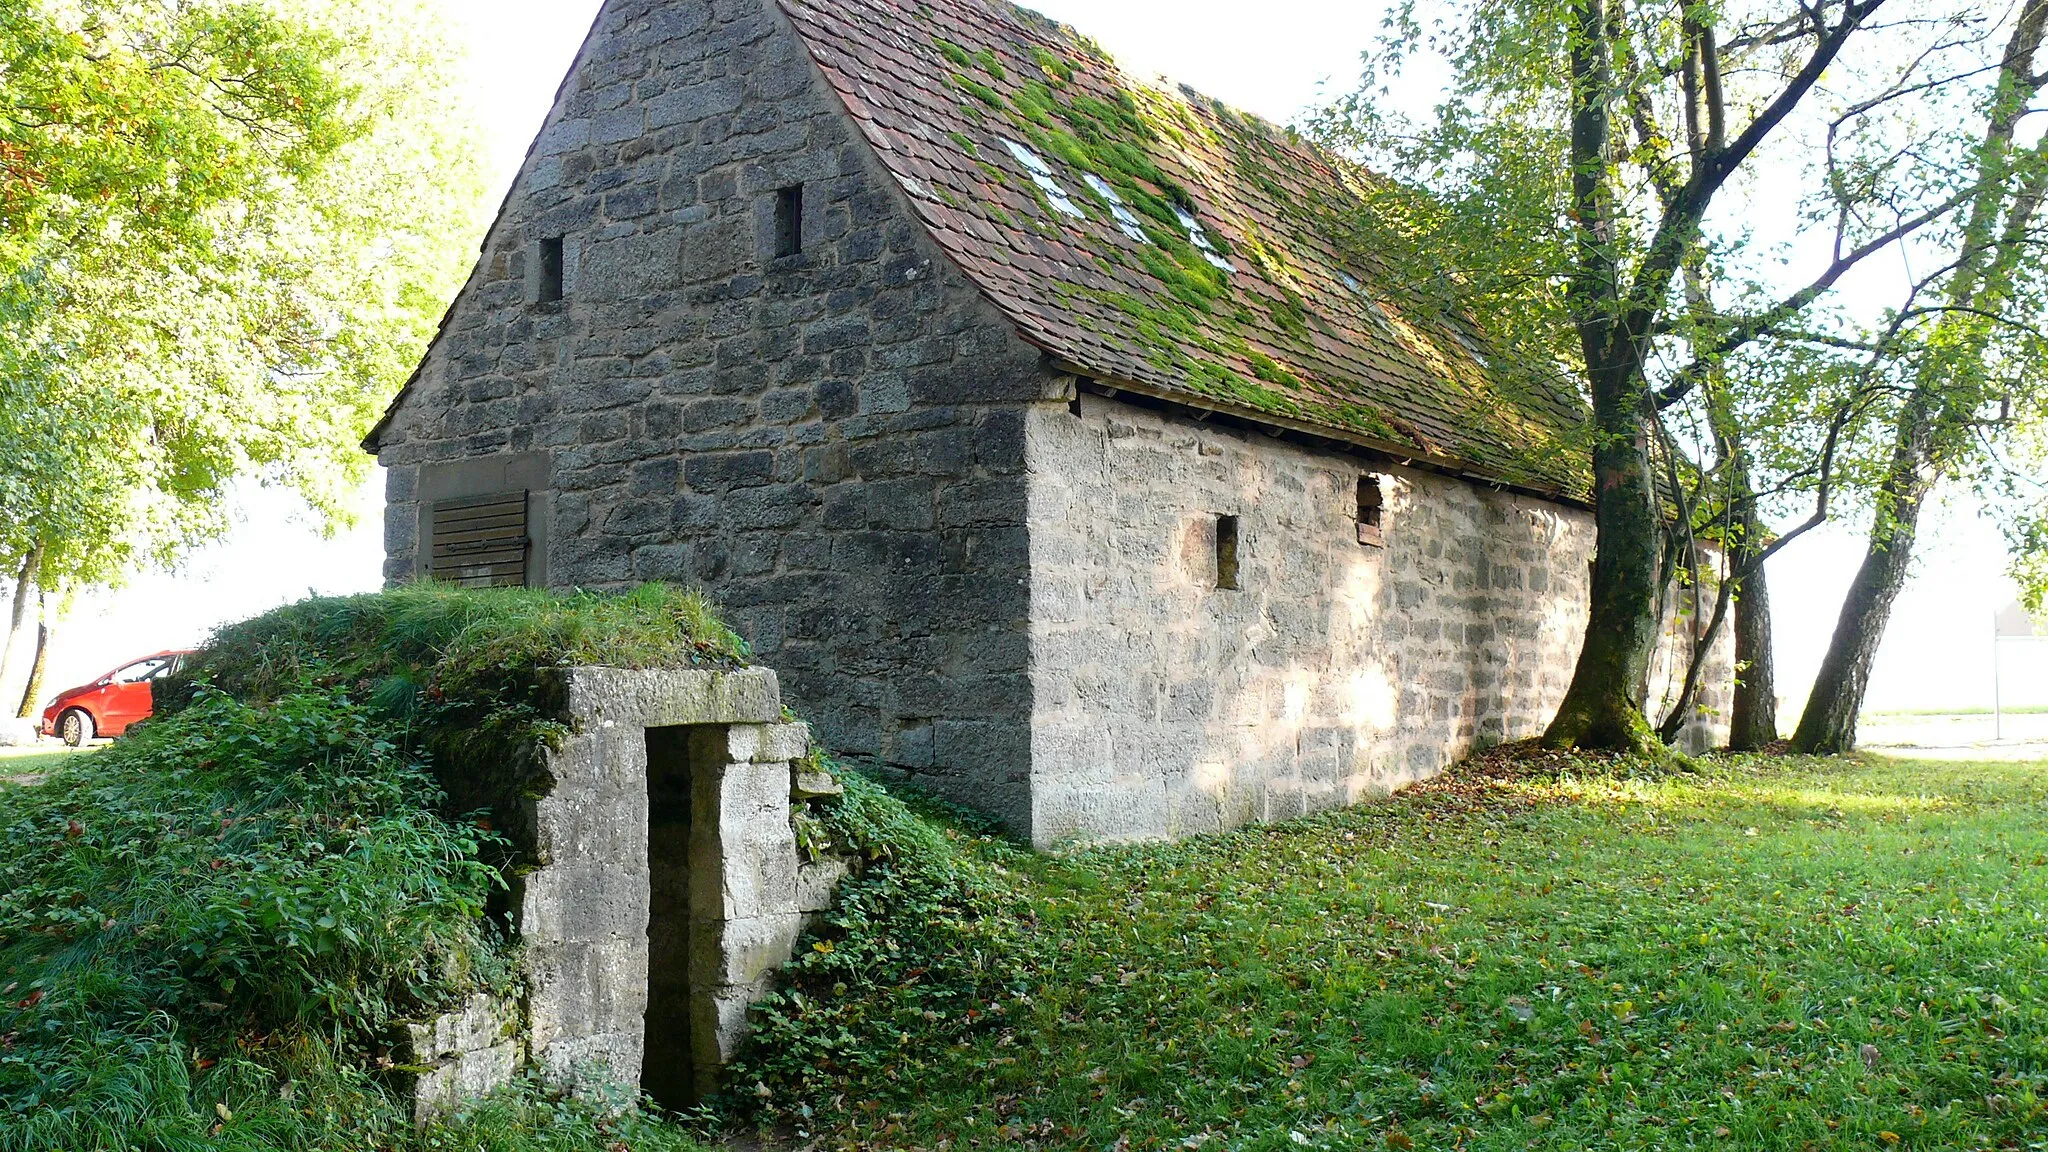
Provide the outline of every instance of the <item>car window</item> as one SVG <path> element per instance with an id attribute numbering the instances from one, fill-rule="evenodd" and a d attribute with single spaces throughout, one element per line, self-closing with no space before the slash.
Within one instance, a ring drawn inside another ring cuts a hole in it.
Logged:
<path id="1" fill-rule="evenodd" d="M 158 680 L 167 679 L 177 671 L 181 662 L 179 658 L 174 657 L 165 660 L 157 670 L 151 674 L 151 679 Z"/>
<path id="2" fill-rule="evenodd" d="M 162 658 L 154 658 L 129 665 L 116 672 L 112 678 L 115 682 L 126 684 L 138 683 L 151 679 L 166 665 L 167 661 Z"/>

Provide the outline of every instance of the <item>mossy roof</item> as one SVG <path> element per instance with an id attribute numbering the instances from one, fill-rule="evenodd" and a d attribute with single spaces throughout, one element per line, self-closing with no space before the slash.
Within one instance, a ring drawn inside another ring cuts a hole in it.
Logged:
<path id="1" fill-rule="evenodd" d="M 1399 288 L 1382 261 L 1356 241 L 1372 175 L 1280 129 L 1195 93 L 1134 82 L 1074 30 L 999 0 L 780 0 L 816 62 L 938 243 L 1029 341 L 1078 372 L 1161 397 L 1337 437 L 1518 487 L 1579 500 L 1590 490 L 1581 453 L 1570 448 L 1584 422 L 1582 401 L 1554 380 L 1500 363 L 1479 327 Z"/>

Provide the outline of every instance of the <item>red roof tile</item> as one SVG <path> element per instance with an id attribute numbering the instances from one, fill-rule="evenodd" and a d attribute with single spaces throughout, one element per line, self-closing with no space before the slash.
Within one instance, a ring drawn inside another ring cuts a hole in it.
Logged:
<path id="1" fill-rule="evenodd" d="M 1278 129 L 1197 95 L 1134 82 L 1073 30 L 998 0 L 780 0 L 819 65 L 939 243 L 1029 341 L 1081 372 L 1150 392 L 1267 421 L 1316 429 L 1519 486 L 1583 499 L 1588 487 L 1580 454 L 1562 447 L 1583 419 L 1581 402 L 1556 384 L 1494 364 L 1477 329 L 1390 288 L 1368 255 L 1346 251 L 1335 222 L 1367 212 L 1360 190 L 1372 176 Z M 1029 148 L 1080 218 L 1061 212 L 1008 145 Z M 1106 183 L 1147 238 L 1132 240 L 1090 177 Z M 1205 255 L 1177 220 L 1175 208 L 1188 210 L 1215 251 Z"/>

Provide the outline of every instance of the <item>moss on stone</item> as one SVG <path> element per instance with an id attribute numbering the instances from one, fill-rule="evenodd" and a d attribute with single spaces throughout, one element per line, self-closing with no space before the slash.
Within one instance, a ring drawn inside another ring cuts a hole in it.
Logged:
<path id="1" fill-rule="evenodd" d="M 933 44 L 945 58 L 956 67 L 965 68 L 972 65 L 974 58 L 965 48 L 941 37 L 934 37 Z"/>

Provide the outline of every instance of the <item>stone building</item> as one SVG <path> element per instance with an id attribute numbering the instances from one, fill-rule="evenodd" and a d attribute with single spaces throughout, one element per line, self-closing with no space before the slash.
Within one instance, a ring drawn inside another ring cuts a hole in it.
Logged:
<path id="1" fill-rule="evenodd" d="M 432 350 L 367 444 L 388 469 L 388 577 L 601 587 L 671 579 L 709 588 L 827 745 L 898 769 L 998 816 L 1037 845 L 1182 835 L 1353 802 L 1432 774 L 1480 743 L 1532 734 L 1562 695 L 1581 639 L 1594 532 L 1572 436 L 1583 414 L 1570 390 L 1501 361 L 1476 327 L 1429 306 L 1357 236 L 1363 174 L 1275 128 L 1194 94 L 1133 82 L 1077 33 L 996 0 L 607 0 Z M 1690 739 L 1711 741 L 1726 660 Z"/>

